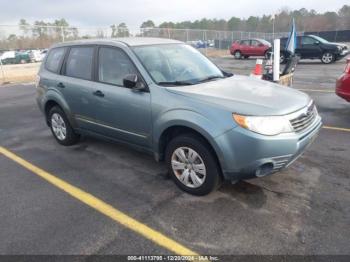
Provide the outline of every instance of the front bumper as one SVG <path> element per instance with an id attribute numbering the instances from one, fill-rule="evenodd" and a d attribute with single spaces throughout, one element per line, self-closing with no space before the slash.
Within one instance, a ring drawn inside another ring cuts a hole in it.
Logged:
<path id="1" fill-rule="evenodd" d="M 344 49 L 346 50 L 342 50 L 338 55 L 337 53 L 337 60 L 339 60 L 348 55 L 350 52 L 348 49 Z"/>
<path id="2" fill-rule="evenodd" d="M 225 179 L 230 180 L 235 180 L 248 179 L 268 175 L 276 172 L 283 168 L 288 166 L 296 160 L 315 139 L 322 125 L 321 119 L 318 115 L 313 123 L 306 130 L 301 133 L 294 133 L 282 134 L 275 136 L 266 136 L 255 133 L 240 127 L 237 127 L 222 135 L 216 138 L 217 143 L 221 149 L 221 155 L 219 159 Z"/>

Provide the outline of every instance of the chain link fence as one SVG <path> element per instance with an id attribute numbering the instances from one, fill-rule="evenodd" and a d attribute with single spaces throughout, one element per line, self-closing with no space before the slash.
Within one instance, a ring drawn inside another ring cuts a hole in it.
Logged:
<path id="1" fill-rule="evenodd" d="M 275 38 L 287 36 L 289 32 L 271 34 L 273 33 L 250 32 L 236 31 L 223 31 L 188 29 L 156 28 L 131 28 L 111 26 L 112 27 L 70 27 L 48 26 L 34 26 L 0 25 L 0 51 L 9 50 L 43 49 L 49 47 L 54 43 L 74 40 L 96 38 L 110 38 L 136 36 L 145 37 L 157 37 L 175 39 L 191 44 L 196 47 L 201 48 L 205 48 L 228 49 L 233 41 L 249 38 L 260 38 L 271 41 Z"/>

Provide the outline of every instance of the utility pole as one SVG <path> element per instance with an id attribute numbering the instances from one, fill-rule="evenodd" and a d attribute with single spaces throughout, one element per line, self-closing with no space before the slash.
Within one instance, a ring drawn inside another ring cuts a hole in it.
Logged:
<path id="1" fill-rule="evenodd" d="M 3 82 L 3 83 L 7 82 L 5 80 L 5 74 L 3 68 L 2 60 L 0 58 L 0 66 L 2 74 Z"/>
<path id="2" fill-rule="evenodd" d="M 62 42 L 65 42 L 65 39 L 64 28 L 65 27 L 61 26 L 61 30 Z"/>

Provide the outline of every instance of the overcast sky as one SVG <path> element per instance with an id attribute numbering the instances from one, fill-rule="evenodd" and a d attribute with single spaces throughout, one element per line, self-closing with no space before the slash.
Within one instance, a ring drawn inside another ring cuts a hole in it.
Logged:
<path id="1" fill-rule="evenodd" d="M 254 16 L 273 13 L 283 7 L 287 7 L 291 9 L 299 9 L 303 7 L 310 9 L 314 9 L 318 12 L 331 11 L 336 11 L 345 4 L 349 4 L 349 0 L 295 0 L 291 1 L 261 0 L 246 0 L 242 1 L 234 0 L 21 0 L 0 0 L 0 24 L 18 24 L 18 19 L 23 18 L 31 22 L 35 20 L 53 20 L 59 18 L 66 18 L 71 25 L 78 26 L 107 26 L 124 22 L 131 28 L 139 27 L 142 22 L 149 19 L 153 20 L 157 24 L 164 21 L 173 21 L 194 20 L 204 18 L 222 18 L 227 19 L 233 16 L 246 18 L 252 15 Z"/>

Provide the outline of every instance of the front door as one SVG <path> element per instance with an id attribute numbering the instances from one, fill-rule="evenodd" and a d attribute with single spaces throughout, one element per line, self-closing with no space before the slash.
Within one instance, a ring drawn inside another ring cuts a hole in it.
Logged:
<path id="1" fill-rule="evenodd" d="M 95 106 L 96 129 L 104 135 L 111 137 L 144 147 L 149 147 L 151 143 L 151 136 L 152 122 L 151 115 L 151 94 L 147 91 L 138 91 L 124 87 L 123 80 L 127 74 L 135 74 L 139 75 L 138 71 L 126 53 L 121 49 L 114 47 L 100 47 L 98 51 L 97 80 L 95 84 Z"/>
<path id="2" fill-rule="evenodd" d="M 302 36 L 301 41 L 301 48 L 298 50 L 302 57 L 303 58 L 315 58 L 319 57 L 321 53 L 321 49 L 319 45 L 320 43 L 315 39 L 311 37 L 307 36 Z"/>

